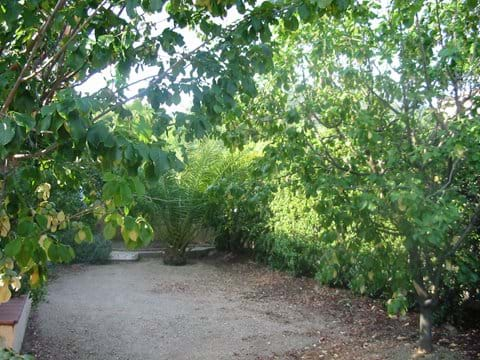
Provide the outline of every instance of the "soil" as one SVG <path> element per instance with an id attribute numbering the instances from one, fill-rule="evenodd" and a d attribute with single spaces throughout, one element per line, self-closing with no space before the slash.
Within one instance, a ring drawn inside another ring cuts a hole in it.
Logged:
<path id="1" fill-rule="evenodd" d="M 73 266 L 60 268 L 56 277 L 49 284 L 47 298 L 33 310 L 24 343 L 23 351 L 36 355 L 37 359 L 74 360 L 94 359 L 111 360 L 142 359 L 146 360 L 243 359 L 262 360 L 285 359 L 410 359 L 414 354 L 416 335 L 416 315 L 412 314 L 402 318 L 392 319 L 387 317 L 381 303 L 367 298 L 355 297 L 349 291 L 321 287 L 311 279 L 293 278 L 286 274 L 273 271 L 249 261 L 239 261 L 220 257 L 188 264 L 182 267 L 164 266 L 161 259 L 97 266 Z M 451 327 L 436 329 L 436 353 L 425 358 L 434 359 L 479 359 L 480 348 L 475 348 L 478 333 L 461 334 Z"/>

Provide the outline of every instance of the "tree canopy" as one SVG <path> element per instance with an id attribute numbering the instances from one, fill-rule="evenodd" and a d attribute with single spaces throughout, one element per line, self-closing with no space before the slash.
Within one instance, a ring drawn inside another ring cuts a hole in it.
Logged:
<path id="1" fill-rule="evenodd" d="M 324 246 L 317 279 L 328 284 L 347 286 L 363 294 L 387 297 L 390 313 L 405 312 L 414 296 L 421 309 L 422 348 L 430 351 L 432 310 L 444 298 L 449 285 L 468 293 L 478 291 L 478 247 L 480 147 L 479 104 L 479 5 L 472 1 L 398 1 L 382 4 L 368 1 L 328 0 L 279 1 L 229 0 L 47 0 L 17 1 L 0 0 L 0 228 L 0 302 L 6 302 L 26 277 L 33 288 L 44 281 L 48 262 L 68 262 L 75 256 L 71 248 L 58 240 L 57 233 L 73 229 L 75 242 L 92 241 L 93 231 L 81 218 L 88 213 L 103 221 L 105 238 L 112 238 L 119 232 L 128 248 L 143 247 L 151 241 L 154 231 L 144 218 L 130 211 L 148 184 L 170 171 L 182 171 L 185 160 L 181 143 L 213 133 L 234 149 L 253 141 L 265 143 L 263 165 L 255 170 L 257 176 L 283 177 L 292 189 L 303 191 L 306 206 L 315 209 L 316 241 Z M 67 212 L 51 200 L 59 188 L 78 193 L 86 207 Z M 80 86 L 107 69 L 114 74 L 104 87 L 90 95 L 80 92 Z M 264 206 L 258 184 L 250 184 L 253 195 L 250 207 Z M 101 192 L 85 176 L 93 167 L 101 173 Z M 193 103 L 189 111 L 167 111 L 189 96 Z M 182 30 L 196 32 L 201 44 L 192 48 Z M 178 149 L 172 149 L 166 138 L 173 135 L 181 140 Z M 225 21 L 226 14 L 236 12 L 237 21 Z M 158 71 L 142 78 L 140 74 L 147 68 Z M 132 96 L 130 89 L 140 83 L 143 87 Z"/>
<path id="2" fill-rule="evenodd" d="M 319 279 L 324 282 L 346 285 L 360 292 L 375 295 L 387 289 L 391 313 L 407 310 L 413 289 L 422 313 L 423 348 L 430 350 L 432 311 L 440 301 L 445 301 L 451 287 L 462 288 L 468 294 L 477 294 L 478 228 L 480 213 L 478 173 L 480 169 L 479 144 L 479 79 L 478 5 L 471 2 L 439 2 L 420 1 L 406 4 L 400 2 L 385 6 L 357 6 L 346 12 L 342 18 L 324 17 L 312 24 L 305 24 L 293 33 L 280 33 L 274 59 L 276 68 L 266 81 L 253 106 L 247 104 L 241 117 L 226 117 L 227 137 L 236 132 L 235 139 L 255 138 L 267 140 L 268 172 L 282 171 L 293 176 L 313 202 L 321 224 L 319 238 L 330 245 L 330 256 L 323 259 Z M 350 278 L 343 276 L 352 266 L 357 274 Z"/>
<path id="3" fill-rule="evenodd" d="M 30 284 L 34 286 L 44 280 L 44 270 L 48 261 L 61 262 L 70 260 L 74 255 L 70 248 L 56 241 L 56 233 L 70 227 L 76 230 L 75 239 L 80 242 L 92 240 L 92 230 L 80 221 L 83 213 L 92 212 L 106 222 L 105 235 L 112 237 L 118 226 L 128 247 L 140 247 L 152 239 L 152 230 L 142 217 L 136 218 L 128 212 L 135 198 L 143 193 L 143 179 L 153 180 L 169 169 L 181 170 L 183 166 L 176 153 L 165 149 L 162 134 L 180 129 L 186 140 L 201 136 L 221 119 L 220 114 L 250 100 L 257 92 L 253 75 L 266 72 L 272 67 L 271 34 L 270 26 L 282 21 L 293 30 L 298 27 L 297 11 L 338 13 L 348 5 L 345 1 L 325 2 L 285 2 L 226 1 L 96 0 L 71 1 L 67 0 L 14 2 L 5 0 L 0 2 L 0 104 L 0 155 L 2 159 L 1 185 L 2 289 L 2 302 L 10 297 L 9 285 L 17 288 L 19 274 L 30 277 Z M 147 138 L 124 130 L 135 114 L 126 105 L 135 98 L 147 100 L 155 115 L 149 124 L 151 131 Z M 58 187 L 67 187 L 80 192 L 89 207 L 74 214 L 66 214 L 50 200 L 50 193 Z M 75 89 L 106 68 L 113 69 L 115 75 L 105 87 L 94 93 L 84 95 Z M 80 173 L 88 166 L 99 166 L 104 174 L 103 192 L 86 191 L 88 186 L 78 181 Z M 159 68 L 157 74 L 141 79 L 146 85 L 135 95 L 127 96 L 125 91 L 135 83 L 128 83 L 131 72 L 140 72 L 146 66 Z M 190 94 L 194 102 L 190 112 L 167 115 L 164 107 L 181 102 L 183 94 Z M 197 48 L 189 49 L 179 30 L 186 27 L 198 33 L 203 42 Z M 240 15 L 238 21 L 227 26 L 219 19 L 233 6 Z"/>

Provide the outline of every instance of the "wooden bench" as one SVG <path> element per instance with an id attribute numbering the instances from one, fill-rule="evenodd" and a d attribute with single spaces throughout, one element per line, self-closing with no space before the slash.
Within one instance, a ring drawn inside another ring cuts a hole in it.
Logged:
<path id="1" fill-rule="evenodd" d="M 19 297 L 12 298 L 7 302 L 0 305 L 0 348 L 8 348 L 12 349 L 16 352 L 20 352 L 26 328 L 31 307 L 31 300 L 26 294 Z"/>

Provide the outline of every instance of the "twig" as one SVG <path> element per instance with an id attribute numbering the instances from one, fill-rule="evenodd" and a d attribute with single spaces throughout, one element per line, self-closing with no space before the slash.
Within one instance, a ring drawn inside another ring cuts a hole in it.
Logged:
<path id="1" fill-rule="evenodd" d="M 446 190 L 451 184 L 452 183 L 455 170 L 457 163 L 458 165 L 459 159 L 457 159 L 451 163 L 450 170 L 448 176 L 448 178 L 445 184 L 433 194 L 431 195 L 433 196 L 437 194 Z"/>
<path id="2" fill-rule="evenodd" d="M 55 61 L 65 52 L 67 48 L 70 44 L 75 38 L 79 32 L 83 31 L 93 18 L 108 0 L 103 0 L 102 2 L 82 24 L 81 26 L 77 26 L 72 32 L 69 38 L 59 50 L 59 51 L 52 56 L 42 67 L 23 79 L 24 82 L 34 77 L 40 73 L 49 66 L 48 65 Z"/>
<path id="3" fill-rule="evenodd" d="M 58 143 L 53 143 L 44 149 L 40 150 L 39 151 L 34 153 L 15 154 L 11 157 L 15 160 L 22 160 L 36 158 L 40 158 L 57 149 L 59 145 Z"/>
<path id="4" fill-rule="evenodd" d="M 41 42 L 46 31 L 51 24 L 56 13 L 65 5 L 66 0 L 58 0 L 52 12 L 45 23 L 40 29 L 35 39 L 34 44 L 31 51 L 29 56 L 20 73 L 13 87 L 10 91 L 0 112 L 0 115 L 5 115 L 7 112 L 13 100 L 20 85 L 24 80 L 24 75 L 28 69 L 31 63 L 34 58 L 36 52 L 40 46 Z"/>

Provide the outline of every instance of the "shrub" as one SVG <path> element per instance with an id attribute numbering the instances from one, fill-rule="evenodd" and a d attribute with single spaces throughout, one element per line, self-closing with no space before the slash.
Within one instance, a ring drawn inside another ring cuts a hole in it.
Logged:
<path id="1" fill-rule="evenodd" d="M 133 211 L 142 213 L 153 225 L 157 239 L 167 245 L 168 252 L 165 261 L 172 264 L 185 264 L 185 249 L 201 233 L 209 234 L 212 240 L 216 239 L 217 243 L 229 244 L 225 247 L 237 248 L 244 247 L 246 240 L 254 233 L 252 224 L 258 222 L 258 208 L 255 201 L 247 196 L 253 183 L 248 171 L 251 163 L 260 153 L 254 149 L 231 152 L 218 141 L 207 139 L 191 144 L 187 149 L 188 161 L 184 171 L 180 173 L 169 172 L 147 189 L 147 196 L 140 200 Z"/>
<path id="2" fill-rule="evenodd" d="M 166 254 L 164 260 L 165 264 L 172 265 L 182 265 L 186 264 L 186 248 L 195 237 L 202 224 L 202 219 L 204 215 L 205 203 L 202 198 L 190 189 L 181 185 L 181 180 L 170 174 L 162 178 L 157 185 L 156 192 L 159 197 L 154 200 L 156 204 L 155 212 L 157 234 L 160 240 L 167 244 Z"/>
<path id="3" fill-rule="evenodd" d="M 74 240 L 74 231 L 67 231 L 62 237 L 62 241 L 63 243 L 71 246 L 74 250 L 75 254 L 74 263 L 103 264 L 107 263 L 109 261 L 110 253 L 112 249 L 111 241 L 105 240 L 103 236 L 99 234 L 94 235 L 92 242 L 84 242 L 77 244 Z"/>

